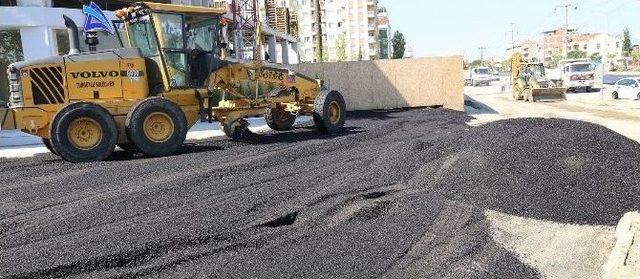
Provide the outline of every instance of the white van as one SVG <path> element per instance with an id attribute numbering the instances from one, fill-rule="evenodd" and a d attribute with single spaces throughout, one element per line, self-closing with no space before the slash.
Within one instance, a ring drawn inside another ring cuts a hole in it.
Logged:
<path id="1" fill-rule="evenodd" d="M 466 72 L 465 77 L 465 85 L 477 86 L 484 85 L 490 85 L 493 78 L 492 70 L 487 67 L 475 67 Z"/>

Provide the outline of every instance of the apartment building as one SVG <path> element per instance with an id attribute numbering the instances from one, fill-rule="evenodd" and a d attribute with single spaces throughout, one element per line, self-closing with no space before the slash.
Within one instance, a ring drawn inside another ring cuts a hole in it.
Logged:
<path id="1" fill-rule="evenodd" d="M 378 0 L 323 0 L 321 4 L 324 55 L 324 59 L 328 61 L 351 60 L 369 60 L 378 59 L 379 55 L 378 30 L 377 18 L 378 6 Z M 300 51 L 303 61 L 310 62 L 317 61 L 317 54 L 316 43 L 317 39 L 316 10 L 313 0 L 290 0 L 297 14 L 298 18 L 300 45 Z"/>
<path id="2" fill-rule="evenodd" d="M 561 28 L 559 29 L 543 32 L 538 39 L 524 41 L 515 49 L 521 53 L 526 60 L 534 62 L 543 62 L 549 64 L 553 64 L 553 62 L 564 55 L 564 49 L 565 36 L 568 36 L 567 52 L 580 51 L 585 53 L 587 57 L 601 58 L 603 63 L 607 64 L 614 63 L 622 58 L 622 37 L 618 35 L 595 33 L 580 33 L 575 30 Z"/>
<path id="3" fill-rule="evenodd" d="M 380 45 L 379 48 L 379 59 L 388 59 L 392 58 L 392 32 L 387 11 L 385 7 L 379 7 L 377 16 L 378 40 Z"/>

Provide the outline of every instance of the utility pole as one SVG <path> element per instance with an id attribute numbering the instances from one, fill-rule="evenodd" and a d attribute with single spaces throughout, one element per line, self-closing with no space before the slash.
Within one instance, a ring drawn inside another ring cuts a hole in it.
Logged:
<path id="1" fill-rule="evenodd" d="M 570 3 L 570 0 L 565 0 L 565 4 L 557 6 L 556 9 L 560 8 L 564 8 L 565 10 L 565 32 L 563 48 L 563 55 L 566 60 L 568 57 L 568 53 L 569 33 L 569 9 L 572 8 L 577 9 L 577 5 Z"/>
<path id="2" fill-rule="evenodd" d="M 315 0 L 316 16 L 316 23 L 318 32 L 317 33 L 318 38 L 317 39 L 317 44 L 318 62 L 323 62 L 323 38 L 321 13 L 321 9 L 320 0 Z"/>
<path id="3" fill-rule="evenodd" d="M 516 25 L 515 23 L 511 23 L 511 30 L 506 33 L 511 35 L 511 49 L 512 53 L 515 53 L 515 34 L 517 33 L 516 29 Z"/>
<path id="4" fill-rule="evenodd" d="M 484 65 L 484 52 L 487 48 L 483 46 L 481 47 L 479 47 L 480 53 L 481 51 L 481 55 L 480 62 L 481 60 L 481 65 Z"/>

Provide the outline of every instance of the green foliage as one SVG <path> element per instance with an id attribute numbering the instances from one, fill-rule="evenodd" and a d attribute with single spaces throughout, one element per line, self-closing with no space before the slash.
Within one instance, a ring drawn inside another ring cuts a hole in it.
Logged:
<path id="1" fill-rule="evenodd" d="M 405 53 L 406 41 L 404 36 L 401 32 L 397 31 L 396 31 L 392 39 L 393 53 L 392 58 L 395 59 L 399 59 L 403 58 Z"/>
<path id="2" fill-rule="evenodd" d="M 501 62 L 502 68 L 505 71 L 510 71 L 512 62 L 512 58 L 509 58 L 505 59 L 505 60 Z"/>
<path id="3" fill-rule="evenodd" d="M 322 60 L 321 62 L 327 62 L 328 60 L 328 55 L 326 47 L 322 49 Z M 318 51 L 316 47 L 315 56 L 317 62 L 320 62 L 320 53 Z"/>
<path id="4" fill-rule="evenodd" d="M 551 66 L 558 66 L 560 62 L 563 58 L 563 55 L 561 54 L 554 54 L 551 59 L 552 59 L 552 60 L 553 65 Z"/>
<path id="5" fill-rule="evenodd" d="M 630 55 L 634 62 L 640 62 L 640 51 L 638 50 L 632 50 L 630 54 Z"/>
<path id="6" fill-rule="evenodd" d="M 579 50 L 573 50 L 569 52 L 568 53 L 567 55 L 568 59 L 578 59 L 587 58 L 587 52 Z"/>
<path id="7" fill-rule="evenodd" d="M 590 58 L 593 62 L 600 63 L 598 64 L 602 63 L 603 58 L 601 54 L 599 53 L 593 53 L 590 57 Z"/>
<path id="8" fill-rule="evenodd" d="M 628 28 L 625 28 L 623 31 L 623 36 L 622 49 L 624 56 L 628 57 L 631 53 L 632 49 L 632 45 L 630 32 Z"/>
<path id="9" fill-rule="evenodd" d="M 346 41 L 344 37 L 344 35 L 340 35 L 336 41 L 335 43 L 336 45 L 336 51 L 337 61 L 345 61 L 347 60 L 346 47 Z"/>
<path id="10" fill-rule="evenodd" d="M 20 61 L 24 59 L 22 50 L 21 45 L 21 39 L 20 35 L 18 31 L 0 31 L 0 100 L 9 100 L 8 80 L 6 74 L 6 70 L 9 64 Z"/>
<path id="11" fill-rule="evenodd" d="M 472 68 L 477 67 L 481 67 L 485 66 L 485 64 L 482 60 L 478 59 L 479 60 L 475 60 L 470 63 L 469 67 Z"/>

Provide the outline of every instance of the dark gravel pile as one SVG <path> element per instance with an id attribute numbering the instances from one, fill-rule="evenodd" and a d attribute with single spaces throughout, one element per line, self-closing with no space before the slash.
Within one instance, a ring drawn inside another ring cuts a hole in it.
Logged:
<path id="1" fill-rule="evenodd" d="M 611 224 L 626 211 L 637 209 L 639 145 L 598 126 L 565 120 L 510 120 L 475 128 L 467 127 L 465 114 L 442 110 L 430 109 L 390 113 L 367 112 L 350 114 L 347 133 L 333 136 L 322 135 L 307 126 L 290 132 L 260 135 L 258 144 L 235 143 L 222 139 L 189 144 L 177 155 L 165 158 L 145 158 L 117 152 L 107 163 L 68 164 L 51 155 L 0 161 L 0 278 L 90 277 L 95 278 L 183 277 L 251 278 L 538 278 L 538 273 L 491 240 L 483 211 L 488 208 L 516 215 L 568 223 Z"/>

